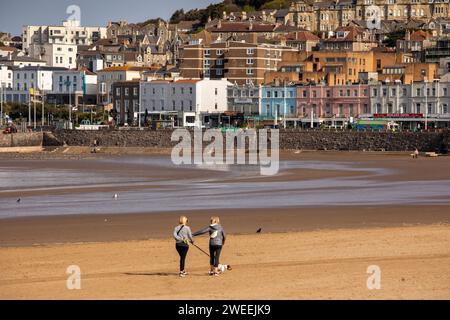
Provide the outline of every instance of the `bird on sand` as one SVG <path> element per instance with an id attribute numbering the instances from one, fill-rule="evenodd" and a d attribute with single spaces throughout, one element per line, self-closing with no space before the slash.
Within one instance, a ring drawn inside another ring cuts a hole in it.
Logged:
<path id="1" fill-rule="evenodd" d="M 19 203 L 21 202 L 21 198 L 18 198 L 16 202 Z"/>
<path id="2" fill-rule="evenodd" d="M 262 228 L 258 229 L 256 233 L 261 233 L 262 232 Z"/>

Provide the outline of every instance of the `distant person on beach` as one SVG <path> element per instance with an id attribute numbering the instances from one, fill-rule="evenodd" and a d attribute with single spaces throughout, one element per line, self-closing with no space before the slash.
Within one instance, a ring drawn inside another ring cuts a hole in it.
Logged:
<path id="1" fill-rule="evenodd" d="M 419 152 L 417 148 L 416 148 L 414 152 L 413 157 L 414 159 L 418 159 L 419 155 Z"/>
<path id="2" fill-rule="evenodd" d="M 179 276 L 184 277 L 189 274 L 185 271 L 185 262 L 186 258 L 189 248 L 189 242 L 193 244 L 194 243 L 192 234 L 191 230 L 189 226 L 187 226 L 188 220 L 187 216 L 181 216 L 179 220 L 179 225 L 174 229 L 173 236 L 176 241 L 176 249 L 180 257 L 180 271 Z"/>
<path id="3" fill-rule="evenodd" d="M 210 222 L 210 226 L 207 227 L 194 233 L 193 236 L 196 236 L 208 233 L 210 238 L 209 244 L 210 258 L 210 270 L 209 274 L 213 276 L 218 276 L 219 274 L 220 255 L 224 244 L 226 239 L 226 234 L 223 228 L 220 224 L 220 217 L 212 217 Z"/>

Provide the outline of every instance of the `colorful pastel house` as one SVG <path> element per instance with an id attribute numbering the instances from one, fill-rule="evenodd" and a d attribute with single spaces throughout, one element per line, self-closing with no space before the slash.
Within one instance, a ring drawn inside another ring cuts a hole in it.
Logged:
<path id="1" fill-rule="evenodd" d="M 319 122 L 319 119 L 334 118 L 346 119 L 355 118 L 359 116 L 370 112 L 370 101 L 368 85 L 352 84 L 354 85 L 326 86 L 328 85 L 301 86 L 297 87 L 297 108 L 299 117 L 309 119 Z"/>
<path id="2" fill-rule="evenodd" d="M 297 118 L 297 88 L 294 86 L 262 86 L 261 97 L 261 107 L 260 114 L 261 116 L 270 117 L 278 120 L 282 120 L 284 118 Z"/>

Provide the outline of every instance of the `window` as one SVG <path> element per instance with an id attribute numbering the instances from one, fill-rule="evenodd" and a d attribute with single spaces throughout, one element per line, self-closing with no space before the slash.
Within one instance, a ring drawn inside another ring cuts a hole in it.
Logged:
<path id="1" fill-rule="evenodd" d="M 217 59 L 216 63 L 218 66 L 222 66 L 223 64 L 223 59 Z"/>
<path id="2" fill-rule="evenodd" d="M 133 88 L 133 94 L 134 96 L 138 96 L 138 88 Z"/>
<path id="3" fill-rule="evenodd" d="M 129 88 L 125 88 L 125 96 L 129 96 Z"/>
<path id="4" fill-rule="evenodd" d="M 218 76 L 222 76 L 223 74 L 223 70 L 221 69 L 217 69 L 216 72 L 217 77 Z"/>
<path id="5" fill-rule="evenodd" d="M 116 88 L 116 96 L 121 96 L 121 89 L 120 88 Z"/>
<path id="6" fill-rule="evenodd" d="M 210 49 L 205 49 L 204 52 L 205 57 L 206 56 L 210 56 Z"/>
<path id="7" fill-rule="evenodd" d="M 254 59 L 252 58 L 247 58 L 247 65 L 253 65 L 254 63 Z"/>
<path id="8" fill-rule="evenodd" d="M 219 89 L 215 88 L 215 93 L 216 97 L 218 94 L 218 90 Z"/>
<path id="9" fill-rule="evenodd" d="M 253 75 L 254 73 L 253 69 L 246 69 L 246 74 L 249 75 Z"/>
<path id="10" fill-rule="evenodd" d="M 217 49 L 216 52 L 217 57 L 218 56 L 222 56 L 223 54 L 223 50 L 221 49 Z"/>
<path id="11" fill-rule="evenodd" d="M 247 55 L 253 55 L 254 53 L 254 48 L 248 48 L 247 51 Z"/>

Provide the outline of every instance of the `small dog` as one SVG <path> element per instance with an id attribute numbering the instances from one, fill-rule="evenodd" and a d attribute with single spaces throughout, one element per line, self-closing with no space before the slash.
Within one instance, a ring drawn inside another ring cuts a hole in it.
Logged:
<path id="1" fill-rule="evenodd" d="M 231 271 L 232 269 L 231 265 L 227 265 L 219 264 L 218 268 L 221 273 L 224 273 L 226 270 Z"/>

